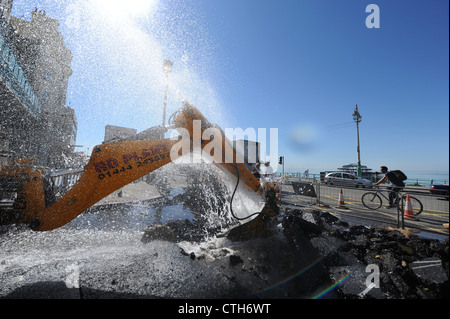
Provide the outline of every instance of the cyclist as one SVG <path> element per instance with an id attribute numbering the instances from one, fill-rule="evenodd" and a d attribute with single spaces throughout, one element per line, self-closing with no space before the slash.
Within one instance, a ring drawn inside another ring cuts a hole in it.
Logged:
<path id="1" fill-rule="evenodd" d="M 391 183 L 393 185 L 387 188 L 390 190 L 389 195 L 389 204 L 388 208 L 391 208 L 396 206 L 394 204 L 397 197 L 399 191 L 401 191 L 405 186 L 404 182 L 398 179 L 396 175 L 390 171 L 388 169 L 385 165 L 380 167 L 381 173 L 385 175 L 382 179 L 374 184 L 374 185 L 378 185 L 387 181 L 388 179 Z"/>

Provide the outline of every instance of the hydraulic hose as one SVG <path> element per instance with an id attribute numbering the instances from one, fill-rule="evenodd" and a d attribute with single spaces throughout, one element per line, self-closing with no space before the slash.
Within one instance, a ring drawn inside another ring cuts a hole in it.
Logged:
<path id="1" fill-rule="evenodd" d="M 240 182 L 240 174 L 236 164 L 234 164 L 235 170 L 236 170 L 237 182 L 230 201 L 230 210 L 233 217 L 238 220 L 245 220 L 257 215 L 261 214 L 260 212 L 254 213 L 246 217 L 240 218 L 242 217 L 237 217 L 234 213 L 232 205 L 234 197 Z"/>

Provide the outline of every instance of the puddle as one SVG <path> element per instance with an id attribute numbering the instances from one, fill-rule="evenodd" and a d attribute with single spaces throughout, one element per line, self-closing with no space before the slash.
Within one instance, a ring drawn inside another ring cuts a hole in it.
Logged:
<path id="1" fill-rule="evenodd" d="M 124 209 L 119 209 L 107 211 L 93 212 L 87 212 L 79 216 L 63 228 L 70 229 L 85 229 L 111 231 L 122 230 L 134 230 L 143 231 L 148 226 L 154 224 L 164 224 L 170 221 L 179 219 L 193 221 L 195 215 L 188 209 L 184 208 L 182 204 L 177 205 L 158 207 L 139 206 L 138 205 Z"/>
<path id="2" fill-rule="evenodd" d="M 179 187 L 176 187 L 171 189 L 169 194 L 168 199 L 171 200 L 176 196 L 181 195 L 185 193 L 185 190 L 183 188 Z"/>
<path id="3" fill-rule="evenodd" d="M 441 242 L 442 242 L 450 237 L 449 236 L 444 234 L 440 234 L 427 232 L 423 231 L 418 231 L 420 232 L 415 232 L 415 236 L 416 235 L 421 238 L 434 240 L 438 240 Z"/>

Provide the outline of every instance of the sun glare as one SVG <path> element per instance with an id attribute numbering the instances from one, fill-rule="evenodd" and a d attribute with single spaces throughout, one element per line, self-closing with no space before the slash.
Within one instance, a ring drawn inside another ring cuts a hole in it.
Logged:
<path id="1" fill-rule="evenodd" d="M 115 20 L 117 19 L 130 18 L 135 18 L 144 17 L 151 13 L 155 9 L 157 5 L 157 0 L 130 0 L 126 1 L 120 0 L 92 0 L 94 4 L 100 13 L 101 14 Z"/>

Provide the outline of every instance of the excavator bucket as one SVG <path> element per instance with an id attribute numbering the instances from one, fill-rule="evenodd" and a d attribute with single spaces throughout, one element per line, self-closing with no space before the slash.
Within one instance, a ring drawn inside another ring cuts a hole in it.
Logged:
<path id="1" fill-rule="evenodd" d="M 234 228 L 229 231 L 227 235 L 227 238 L 234 242 L 240 241 L 244 241 L 257 238 L 263 237 L 269 237 L 271 234 L 269 230 L 269 223 L 271 219 L 279 214 L 279 208 L 276 202 L 276 194 L 274 188 L 266 188 L 266 203 L 263 209 L 257 216 L 257 217 L 250 221 Z"/>
<path id="2" fill-rule="evenodd" d="M 266 204 L 262 211 L 251 215 L 257 215 L 255 219 L 250 219 L 245 223 L 232 229 L 227 236 L 230 240 L 237 241 L 241 241 L 259 237 L 266 237 L 270 235 L 268 228 L 268 223 L 271 217 L 278 215 L 279 211 L 274 183 L 268 183 L 262 186 L 260 182 L 253 174 L 250 166 L 246 164 L 236 151 L 221 129 L 211 124 L 194 106 L 187 104 L 179 113 L 174 115 L 174 122 L 177 127 L 181 127 L 187 130 L 188 134 L 191 138 L 193 144 L 197 143 L 203 150 L 208 144 L 210 149 L 217 149 L 222 150 L 219 157 L 215 156 L 213 163 L 224 171 L 234 176 L 248 188 L 260 194 L 264 187 L 265 200 Z M 194 137 L 200 133 L 195 133 L 195 126 L 197 120 L 200 132 L 202 137 L 204 132 L 213 128 L 220 131 L 220 138 L 211 140 L 202 139 L 196 141 Z"/>

